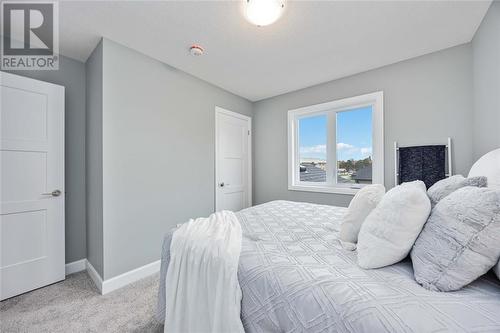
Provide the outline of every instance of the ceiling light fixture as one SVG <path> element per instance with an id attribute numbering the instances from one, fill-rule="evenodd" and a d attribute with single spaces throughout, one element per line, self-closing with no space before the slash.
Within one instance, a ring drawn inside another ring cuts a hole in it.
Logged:
<path id="1" fill-rule="evenodd" d="M 285 4 L 285 0 L 246 0 L 245 9 L 245 15 L 248 21 L 258 26 L 266 26 L 271 24 L 275 22 L 282 14 L 284 10 Z"/>

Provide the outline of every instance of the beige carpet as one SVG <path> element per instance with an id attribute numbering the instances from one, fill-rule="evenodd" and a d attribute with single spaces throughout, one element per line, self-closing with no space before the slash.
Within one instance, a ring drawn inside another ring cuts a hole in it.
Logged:
<path id="1" fill-rule="evenodd" d="M 103 296 L 99 295 L 92 281 L 85 271 L 67 276 L 67 280 L 0 302 L 0 333 L 14 332 L 19 333 L 46 332 L 163 332 L 163 327 L 154 318 L 154 312 L 157 296 L 159 275 L 157 274 Z"/>

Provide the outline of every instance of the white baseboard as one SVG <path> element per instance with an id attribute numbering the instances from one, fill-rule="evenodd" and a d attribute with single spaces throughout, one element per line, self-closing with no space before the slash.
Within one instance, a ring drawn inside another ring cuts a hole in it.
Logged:
<path id="1" fill-rule="evenodd" d="M 86 269 L 86 262 L 87 260 L 85 258 L 80 260 L 68 263 L 65 266 L 65 274 L 67 275 L 82 271 Z"/>
<path id="2" fill-rule="evenodd" d="M 88 260 L 86 260 L 86 268 L 87 272 L 93 281 L 99 291 L 100 294 L 103 294 L 102 291 L 103 280 L 99 274 Z"/>
<path id="3" fill-rule="evenodd" d="M 154 262 L 122 274 L 102 282 L 101 294 L 105 294 L 123 287 L 129 284 L 156 273 L 160 271 L 161 261 L 159 260 Z"/>
<path id="4" fill-rule="evenodd" d="M 146 277 L 159 272 L 161 264 L 160 260 L 154 262 L 122 274 L 107 280 L 103 280 L 99 274 L 88 260 L 83 259 L 84 264 L 89 275 L 93 281 L 99 291 L 101 295 L 104 295 Z"/>

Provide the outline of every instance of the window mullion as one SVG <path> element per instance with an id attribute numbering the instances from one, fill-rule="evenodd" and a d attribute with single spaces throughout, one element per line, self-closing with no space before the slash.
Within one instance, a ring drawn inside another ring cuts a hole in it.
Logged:
<path id="1" fill-rule="evenodd" d="M 294 133 L 293 137 L 294 143 L 294 152 L 295 156 L 294 167 L 294 176 L 295 182 L 297 185 L 300 181 L 300 156 L 299 135 L 299 124 L 298 117 L 293 118 L 294 126 Z"/>
<path id="2" fill-rule="evenodd" d="M 336 167 L 336 112 L 330 111 L 327 115 L 327 165 L 326 172 L 327 172 L 326 176 L 327 184 L 331 186 L 336 185 L 336 178 L 337 174 Z"/>

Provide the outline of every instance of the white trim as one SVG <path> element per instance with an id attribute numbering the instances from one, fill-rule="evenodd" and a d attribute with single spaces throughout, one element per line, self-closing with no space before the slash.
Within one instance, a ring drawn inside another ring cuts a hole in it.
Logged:
<path id="1" fill-rule="evenodd" d="M 359 108 L 366 106 L 372 106 L 372 133 L 373 137 L 372 150 L 373 161 L 372 170 L 374 184 L 384 184 L 384 106 L 383 91 L 380 91 L 372 93 L 300 108 L 288 111 L 288 189 L 291 190 L 345 194 L 354 195 L 363 185 L 356 184 L 356 188 L 334 184 L 334 175 L 329 175 L 327 170 L 327 182 L 319 184 L 308 184 L 299 180 L 299 172 L 295 162 L 299 152 L 299 147 L 297 135 L 297 118 L 303 116 L 318 115 L 324 113 L 339 112 L 350 109 Z M 335 154 L 336 147 L 330 147 L 328 150 L 329 155 Z M 335 156 L 328 157 L 330 164 L 336 160 Z M 333 126 L 331 118 L 328 122 L 329 130 Z M 328 167 L 328 170 L 336 170 L 336 167 Z M 329 133 L 329 142 L 333 134 Z"/>
<path id="2" fill-rule="evenodd" d="M 336 142 L 336 133 L 337 129 L 336 122 L 336 114 L 331 112 L 327 114 L 327 139 L 326 146 L 327 150 L 326 157 L 327 157 L 326 164 L 327 168 L 326 173 L 326 183 L 333 184 L 337 178 L 337 171 L 336 164 L 337 166 L 336 146 L 334 143 L 332 146 L 331 142 Z M 297 174 L 296 180 L 300 182 L 300 174 Z M 299 146 L 298 148 L 298 152 L 300 152 Z M 298 140 L 297 145 L 298 147 Z"/>
<path id="3" fill-rule="evenodd" d="M 108 293 L 118 289 L 144 278 L 154 274 L 160 271 L 161 263 L 161 259 L 152 263 L 145 265 L 133 270 L 127 272 L 102 282 L 101 294 L 104 295 Z"/>
<path id="4" fill-rule="evenodd" d="M 290 110 L 288 112 L 297 115 L 309 115 L 313 113 L 319 113 L 327 111 L 340 111 L 348 109 L 361 108 L 361 107 L 373 105 L 376 100 L 380 99 L 383 103 L 383 91 L 379 91 L 377 92 L 361 95 L 328 102 L 313 105 Z"/>
<path id="5" fill-rule="evenodd" d="M 86 262 L 87 260 L 85 258 L 80 260 L 68 263 L 65 266 L 65 275 L 67 275 L 82 271 L 86 270 Z"/>
<path id="6" fill-rule="evenodd" d="M 123 287 L 137 281 L 154 274 L 160 271 L 161 264 L 161 260 L 159 260 L 124 273 L 120 275 L 114 277 L 107 280 L 103 280 L 102 278 L 92 265 L 86 258 L 74 263 L 84 262 L 87 272 L 97 288 L 100 294 L 103 295 Z"/>
<path id="7" fill-rule="evenodd" d="M 219 113 L 234 117 L 251 122 L 252 117 L 244 115 L 240 113 L 235 112 L 222 108 L 218 106 L 215 106 L 215 110 L 218 114 Z"/>
<path id="8" fill-rule="evenodd" d="M 308 186 L 304 185 L 296 185 L 287 187 L 289 190 L 309 192 L 329 193 L 338 194 L 355 195 L 362 187 L 367 185 L 361 185 L 360 183 L 359 188 L 342 187 L 332 186 L 324 186 L 312 185 Z"/>
<path id="9" fill-rule="evenodd" d="M 373 98 L 375 101 L 372 112 L 372 133 L 373 137 L 372 148 L 372 154 L 373 158 L 372 165 L 372 176 L 374 184 L 380 184 L 384 185 L 384 159 L 385 161 L 384 152 L 384 96 L 382 91 L 358 97 Z"/>
<path id="10" fill-rule="evenodd" d="M 99 274 L 88 260 L 86 260 L 86 268 L 87 272 L 97 288 L 100 294 L 102 294 L 102 289 L 103 281 L 100 275 Z"/>
<path id="11" fill-rule="evenodd" d="M 248 174 L 247 185 L 248 197 L 247 201 L 248 207 L 252 207 L 252 201 L 253 197 L 252 190 L 252 170 L 253 172 L 252 163 L 252 118 L 248 116 L 215 106 L 215 129 L 214 133 L 215 147 L 215 164 L 214 177 L 215 179 L 214 188 L 215 193 L 214 198 L 215 198 L 214 207 L 216 212 L 218 209 L 217 205 L 218 199 L 218 193 L 217 189 L 218 185 L 218 176 L 217 172 L 218 168 L 218 161 L 217 157 L 219 153 L 218 150 L 217 138 L 218 130 L 218 124 L 217 115 L 222 114 L 230 116 L 244 120 L 248 122 L 248 130 L 249 130 L 247 151 L 248 167 L 247 165 Z"/>

